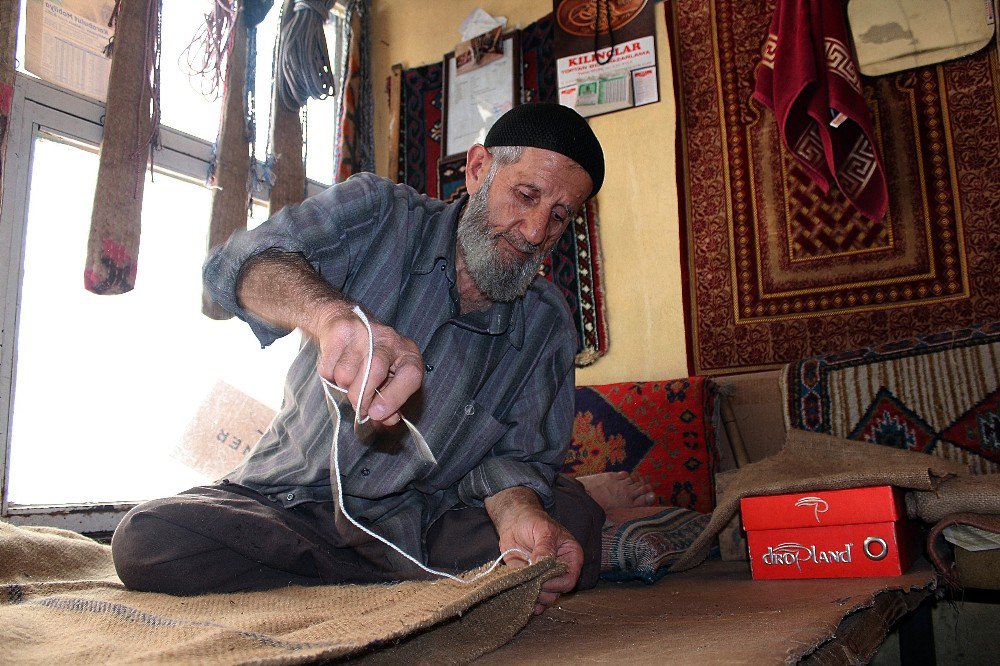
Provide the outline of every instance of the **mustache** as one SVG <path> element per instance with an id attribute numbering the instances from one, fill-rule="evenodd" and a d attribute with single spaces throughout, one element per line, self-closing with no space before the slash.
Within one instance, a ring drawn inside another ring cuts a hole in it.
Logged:
<path id="1" fill-rule="evenodd" d="M 538 253 L 541 248 L 541 243 L 536 244 L 529 241 L 522 236 L 511 231 L 498 232 L 494 237 L 496 239 L 503 238 L 517 250 L 523 253 L 533 255 Z"/>

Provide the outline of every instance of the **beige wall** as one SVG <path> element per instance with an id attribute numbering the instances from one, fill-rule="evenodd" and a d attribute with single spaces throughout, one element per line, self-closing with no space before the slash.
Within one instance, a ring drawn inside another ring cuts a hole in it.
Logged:
<path id="1" fill-rule="evenodd" d="M 577 371 L 577 383 L 583 385 L 621 381 L 666 379 L 687 375 L 680 281 L 680 265 L 674 140 L 676 118 L 670 70 L 670 57 L 662 3 L 655 4 L 661 102 L 591 119 L 591 125 L 605 149 L 607 176 L 598 199 L 610 344 L 608 354 L 591 366 Z M 496 16 L 507 16 L 509 27 L 523 27 L 552 11 L 552 0 L 374 0 L 373 64 L 376 118 L 376 165 L 384 170 L 388 153 L 388 105 L 384 82 L 394 62 L 409 68 L 440 60 L 459 41 L 458 27 L 462 19 L 477 6 Z"/>

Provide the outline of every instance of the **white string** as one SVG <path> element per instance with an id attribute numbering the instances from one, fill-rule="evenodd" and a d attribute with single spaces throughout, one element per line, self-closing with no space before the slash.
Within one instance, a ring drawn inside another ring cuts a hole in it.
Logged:
<path id="1" fill-rule="evenodd" d="M 346 394 L 346 390 L 320 376 L 330 414 L 334 421 L 333 437 L 331 449 L 331 483 L 336 487 L 337 505 L 339 510 L 348 521 L 363 532 L 383 543 L 426 572 L 464 584 L 473 582 L 495 570 L 507 555 L 516 552 L 522 554 L 530 561 L 530 556 L 521 549 L 513 548 L 503 552 L 487 569 L 469 578 L 462 578 L 449 573 L 428 567 L 395 544 L 363 526 L 347 513 L 344 502 L 339 463 L 339 432 L 342 418 L 337 400 L 331 393 L 331 389 Z M 368 332 L 369 351 L 359 396 L 359 404 L 355 411 L 355 420 L 359 425 L 367 422 L 369 418 L 359 419 L 360 403 L 364 395 L 371 367 L 373 352 L 373 333 L 368 319 L 359 306 L 354 306 L 353 311 L 362 321 Z M 429 460 L 436 465 L 436 461 L 424 439 L 414 425 L 405 418 L 401 417 L 418 443 L 430 456 Z"/>

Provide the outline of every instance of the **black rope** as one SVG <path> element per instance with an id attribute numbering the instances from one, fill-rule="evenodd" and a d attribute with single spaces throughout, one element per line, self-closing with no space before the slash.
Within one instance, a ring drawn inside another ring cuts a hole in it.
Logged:
<path id="1" fill-rule="evenodd" d="M 292 8 L 293 16 L 281 29 L 281 41 L 278 95 L 281 102 L 289 111 L 301 108 L 309 98 L 324 99 L 335 94 L 335 77 L 330 61 L 323 27 L 335 0 L 295 0 Z"/>
<path id="2" fill-rule="evenodd" d="M 604 65 L 610 63 L 614 56 L 614 49 L 615 41 L 612 21 L 611 0 L 604 0 L 605 14 L 608 33 L 610 40 L 610 49 L 607 59 L 602 60 L 599 54 L 600 14 L 600 10 L 601 0 L 595 0 L 594 37 L 594 54 L 597 64 Z"/>

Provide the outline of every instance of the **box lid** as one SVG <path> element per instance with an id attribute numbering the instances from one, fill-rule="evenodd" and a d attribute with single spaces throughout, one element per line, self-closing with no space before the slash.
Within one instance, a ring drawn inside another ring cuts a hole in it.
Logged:
<path id="1" fill-rule="evenodd" d="M 889 486 L 871 487 L 750 497 L 740 500 L 744 530 L 776 529 L 866 523 L 891 522 L 906 517 L 902 490 Z"/>

